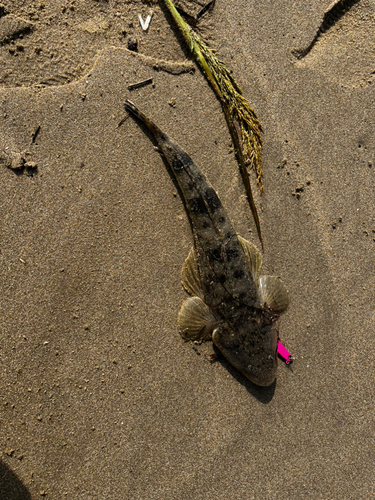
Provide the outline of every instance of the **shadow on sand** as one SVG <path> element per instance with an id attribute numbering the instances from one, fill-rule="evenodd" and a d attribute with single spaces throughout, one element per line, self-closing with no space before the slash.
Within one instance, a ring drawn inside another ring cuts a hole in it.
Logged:
<path id="1" fill-rule="evenodd" d="M 31 500 L 31 496 L 28 490 L 21 481 L 11 469 L 0 460 L 0 496 L 1 500 Z"/>

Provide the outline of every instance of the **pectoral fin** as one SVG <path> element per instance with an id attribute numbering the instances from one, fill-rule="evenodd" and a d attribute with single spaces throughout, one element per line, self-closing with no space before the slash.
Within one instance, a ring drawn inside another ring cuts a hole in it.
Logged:
<path id="1" fill-rule="evenodd" d="M 187 258 L 184 263 L 182 267 L 181 276 L 181 280 L 183 285 L 185 289 L 191 296 L 195 296 L 203 298 L 204 296 L 201 283 L 195 254 L 194 247 L 192 247 Z"/>
<path id="2" fill-rule="evenodd" d="M 245 255 L 245 259 L 252 275 L 255 281 L 258 277 L 262 263 L 262 259 L 261 255 L 259 251 L 254 244 L 245 239 L 238 235 L 238 239 L 243 249 Z"/>
<path id="3" fill-rule="evenodd" d="M 179 330 L 183 338 L 191 340 L 199 339 L 203 340 L 207 340 L 211 339 L 212 332 L 217 324 L 217 321 L 206 304 L 198 297 L 191 297 L 184 302 L 178 314 L 178 324 Z"/>
<path id="4" fill-rule="evenodd" d="M 281 279 L 276 276 L 261 276 L 258 281 L 258 286 L 260 295 L 262 302 L 268 306 L 273 311 L 278 314 L 280 314 L 286 311 L 288 307 L 289 303 L 289 295 L 287 290 L 284 284 Z"/>

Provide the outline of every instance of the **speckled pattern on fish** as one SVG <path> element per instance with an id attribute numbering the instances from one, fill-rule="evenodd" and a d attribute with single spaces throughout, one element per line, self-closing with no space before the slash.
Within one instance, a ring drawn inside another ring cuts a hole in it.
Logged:
<path id="1" fill-rule="evenodd" d="M 172 138 L 163 132 L 136 107 L 132 102 L 127 100 L 124 108 L 143 122 L 154 135 L 159 147 L 169 164 L 183 194 L 193 230 L 194 246 L 184 264 L 182 270 L 182 284 L 191 296 L 184 302 L 179 312 L 178 323 L 181 334 L 186 339 L 211 339 L 231 364 L 257 385 L 266 386 L 272 384 L 276 377 L 278 336 L 277 319 L 288 307 L 288 293 L 282 281 L 277 276 L 260 276 L 262 259 L 259 250 L 251 243 L 237 235 L 218 196 L 213 188 L 191 159 Z"/>

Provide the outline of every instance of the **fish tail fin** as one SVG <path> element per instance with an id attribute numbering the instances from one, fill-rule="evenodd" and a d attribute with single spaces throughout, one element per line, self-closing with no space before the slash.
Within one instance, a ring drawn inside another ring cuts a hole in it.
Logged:
<path id="1" fill-rule="evenodd" d="M 167 136 L 163 133 L 159 127 L 155 124 L 129 100 L 125 100 L 124 106 L 127 111 L 135 116 L 146 125 L 148 129 L 152 132 L 157 140 L 165 140 Z"/>

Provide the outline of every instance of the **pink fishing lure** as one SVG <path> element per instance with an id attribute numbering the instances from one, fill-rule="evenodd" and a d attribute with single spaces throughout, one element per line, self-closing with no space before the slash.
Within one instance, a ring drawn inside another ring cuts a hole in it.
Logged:
<path id="1" fill-rule="evenodd" d="M 278 343 L 278 347 L 277 351 L 279 355 L 283 358 L 286 364 L 286 365 L 290 365 L 293 360 L 295 359 L 288 351 L 279 340 Z"/>

